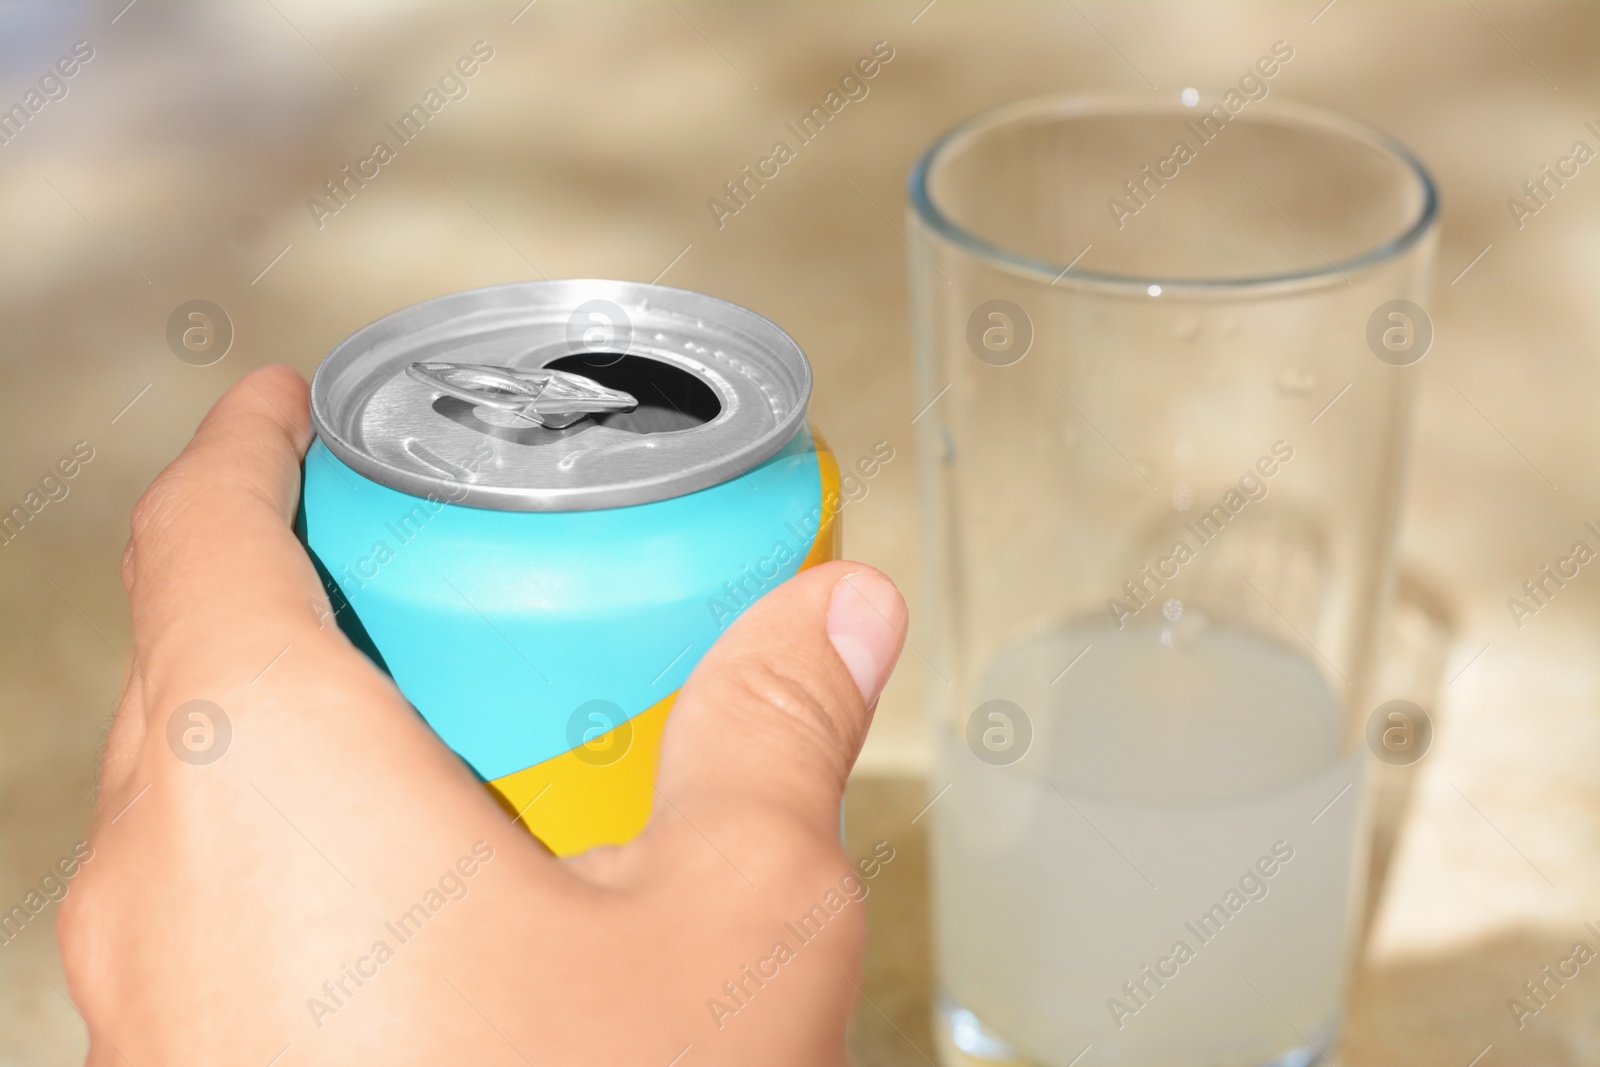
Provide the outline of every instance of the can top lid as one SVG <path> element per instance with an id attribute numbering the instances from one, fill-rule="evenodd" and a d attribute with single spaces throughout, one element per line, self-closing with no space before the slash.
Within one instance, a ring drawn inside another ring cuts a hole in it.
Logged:
<path id="1" fill-rule="evenodd" d="M 329 449 L 353 470 L 399 491 L 484 508 L 525 511 L 572 511 L 635 505 L 682 495 L 729 480 L 776 454 L 801 429 L 812 384 L 809 365 L 798 345 L 775 324 L 754 312 L 705 294 L 635 282 L 574 279 L 501 285 L 434 298 L 379 318 L 337 345 L 318 368 L 311 386 L 312 426 Z"/>

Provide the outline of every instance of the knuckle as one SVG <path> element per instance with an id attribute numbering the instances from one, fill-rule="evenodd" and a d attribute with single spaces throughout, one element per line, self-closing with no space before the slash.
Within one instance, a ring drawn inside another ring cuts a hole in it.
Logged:
<path id="1" fill-rule="evenodd" d="M 865 931 L 865 908 L 858 906 L 862 898 L 853 887 L 854 869 L 840 844 L 818 841 L 813 847 L 792 851 L 787 875 L 781 883 L 780 897 L 784 911 L 797 915 L 825 913 L 829 926 L 844 932 L 852 931 L 863 936 Z"/>
<path id="2" fill-rule="evenodd" d="M 89 972 L 94 955 L 92 925 L 92 917 L 95 911 L 93 882 L 84 871 L 74 882 L 65 898 L 59 903 L 55 921 L 58 942 L 65 972 L 70 979 L 77 979 Z"/>
<path id="3" fill-rule="evenodd" d="M 784 664 L 765 660 L 746 667 L 736 674 L 734 698 L 750 707 L 766 707 L 775 713 L 772 726 L 784 730 L 801 743 L 812 745 L 824 756 L 852 751 L 854 738 L 841 709 L 814 685 Z"/>
<path id="4" fill-rule="evenodd" d="M 125 592 L 131 592 L 134 584 L 136 572 L 135 563 L 135 543 L 131 535 L 121 555 L 120 566 L 120 577 Z"/>
<path id="5" fill-rule="evenodd" d="M 842 880 L 853 872 L 853 867 L 840 842 L 836 839 L 819 843 L 796 858 L 807 884 L 836 886 Z"/>
<path id="6" fill-rule="evenodd" d="M 142 544 L 166 525 L 181 499 L 183 478 L 180 470 L 175 465 L 160 473 L 135 503 L 130 513 L 130 546 L 126 557 L 131 565 L 132 558 Z"/>

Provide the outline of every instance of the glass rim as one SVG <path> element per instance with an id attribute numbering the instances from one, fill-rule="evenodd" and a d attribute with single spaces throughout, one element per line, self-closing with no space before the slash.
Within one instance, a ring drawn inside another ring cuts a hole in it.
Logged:
<path id="1" fill-rule="evenodd" d="M 1286 288 L 1302 288 L 1347 281 L 1345 274 L 1396 259 L 1420 242 L 1437 222 L 1439 203 L 1435 181 L 1416 156 L 1399 141 L 1378 128 L 1330 110 L 1281 99 L 1257 102 L 1252 115 L 1286 117 L 1296 126 L 1344 136 L 1367 145 L 1398 161 L 1421 190 L 1421 210 L 1410 224 L 1380 244 L 1348 258 L 1311 269 L 1235 278 L 1183 278 L 1098 272 L 1026 255 L 989 239 L 951 219 L 935 201 L 927 186 L 934 167 L 949 153 L 988 132 L 1028 118 L 1052 114 L 1065 117 L 1138 112 L 1184 114 L 1199 110 L 1164 94 L 1071 94 L 1038 96 L 989 109 L 963 121 L 939 136 L 921 155 L 907 176 L 907 201 L 923 223 L 948 242 L 993 265 L 1056 285 L 1066 284 L 1146 295 L 1153 290 L 1163 293 L 1237 293 Z"/>

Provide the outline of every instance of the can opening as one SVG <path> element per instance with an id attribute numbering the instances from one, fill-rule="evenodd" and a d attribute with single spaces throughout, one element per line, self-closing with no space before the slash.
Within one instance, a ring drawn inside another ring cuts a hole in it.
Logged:
<path id="1" fill-rule="evenodd" d="M 582 375 L 607 388 L 629 393 L 639 402 L 633 411 L 597 413 L 590 416 L 594 423 L 621 431 L 642 434 L 669 432 L 693 428 L 710 422 L 720 414 L 722 406 L 716 392 L 701 378 L 670 363 L 639 356 L 601 352 L 565 356 L 543 364 L 547 368 Z"/>

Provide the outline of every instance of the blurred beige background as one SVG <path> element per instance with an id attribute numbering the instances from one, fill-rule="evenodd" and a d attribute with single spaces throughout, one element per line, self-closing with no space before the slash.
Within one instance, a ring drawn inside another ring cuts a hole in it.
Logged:
<path id="1" fill-rule="evenodd" d="M 1416 796 L 1351 1006 L 1345 1060 L 1353 1064 L 1580 1064 L 1600 1059 L 1600 976 L 1584 973 L 1519 1033 L 1505 1001 L 1600 919 L 1600 579 L 1585 571 L 1519 630 L 1504 602 L 1600 518 L 1596 350 L 1600 256 L 1600 165 L 1589 165 L 1519 230 L 1504 202 L 1600 120 L 1599 11 L 1587 4 L 1304 2 L 1264 4 L 836 3 L 319 3 L 303 0 L 196 3 L 0 4 L 0 106 L 8 108 L 81 39 L 94 56 L 0 153 L 0 507 L 9 511 L 78 440 L 95 450 L 69 487 L 0 551 L 4 639 L 0 695 L 0 911 L 16 903 L 77 840 L 90 810 L 95 759 L 131 642 L 117 572 L 129 506 L 219 393 L 249 367 L 283 360 L 309 373 L 333 342 L 382 313 L 445 291 L 534 276 L 618 276 L 705 290 L 759 310 L 795 334 L 817 367 L 814 417 L 846 460 L 887 439 L 897 456 L 845 516 L 847 552 L 890 571 L 918 603 L 902 179 L 921 147 L 954 122 L 1000 102 L 1049 91 L 1225 83 L 1280 38 L 1297 50 L 1273 91 L 1354 114 L 1405 140 L 1436 173 L 1445 206 L 1434 323 L 1404 522 L 1407 563 L 1439 588 L 1456 625 L 1434 749 L 1415 771 Z M 926 749 L 918 706 L 923 665 L 911 651 L 881 706 L 850 803 L 851 841 L 903 841 L 902 856 L 875 891 L 869 979 L 854 1041 L 863 1064 L 917 1064 L 931 1055 L 920 810 Z M 0 1065 L 76 1063 L 86 1046 L 44 915 L 0 951 Z M 880 40 L 895 52 L 870 89 L 736 216 L 717 224 L 705 203 Z M 305 204 L 481 39 L 494 57 L 397 158 L 319 229 Z M 201 369 L 175 359 L 164 337 L 169 314 L 192 298 L 221 304 L 237 332 L 227 357 Z"/>

